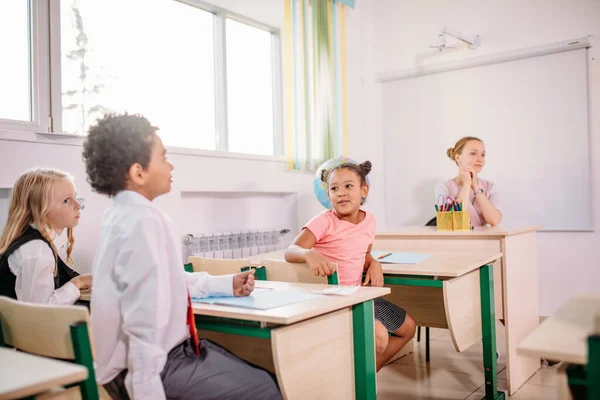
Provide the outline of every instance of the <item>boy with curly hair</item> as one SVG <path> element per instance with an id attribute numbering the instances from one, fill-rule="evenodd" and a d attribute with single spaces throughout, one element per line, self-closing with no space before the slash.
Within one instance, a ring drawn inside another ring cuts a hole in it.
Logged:
<path id="1" fill-rule="evenodd" d="M 184 273 L 179 244 L 171 230 L 170 221 L 152 202 L 157 196 L 170 192 L 173 166 L 166 157 L 166 150 L 154 127 L 143 116 L 110 114 L 96 122 L 85 141 L 83 155 L 89 182 L 95 191 L 113 198 L 113 204 L 103 217 L 101 235 L 93 265 L 94 290 L 92 294 L 91 315 L 96 354 L 96 377 L 113 399 L 200 399 L 280 399 L 281 395 L 273 378 L 268 372 L 247 363 L 210 341 L 197 339 L 189 296 L 227 295 L 248 296 L 255 286 L 252 272 L 214 277 L 204 273 Z"/>

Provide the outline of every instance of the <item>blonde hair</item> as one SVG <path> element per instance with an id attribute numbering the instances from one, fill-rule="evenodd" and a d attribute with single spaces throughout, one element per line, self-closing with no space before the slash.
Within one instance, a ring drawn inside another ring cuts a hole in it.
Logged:
<path id="1" fill-rule="evenodd" d="M 457 141 L 453 148 L 448 148 L 446 152 L 447 156 L 453 161 L 456 162 L 455 156 L 458 154 L 458 155 L 462 154 L 463 149 L 466 144 L 470 141 L 474 140 L 482 143 L 484 142 L 480 139 L 476 137 L 470 136 L 466 136 Z"/>
<path id="2" fill-rule="evenodd" d="M 13 188 L 7 222 L 0 238 L 0 254 L 4 253 L 12 243 L 24 233 L 30 224 L 35 224 L 43 237 L 49 242 L 56 260 L 57 252 L 49 233 L 52 229 L 47 217 L 51 207 L 53 186 L 61 179 L 73 179 L 71 176 L 59 170 L 44 168 L 35 168 L 26 171 L 19 178 Z M 67 254 L 67 260 L 72 263 L 71 254 L 74 244 L 73 229 L 67 228 L 68 241 Z M 57 274 L 56 266 L 53 274 Z"/>

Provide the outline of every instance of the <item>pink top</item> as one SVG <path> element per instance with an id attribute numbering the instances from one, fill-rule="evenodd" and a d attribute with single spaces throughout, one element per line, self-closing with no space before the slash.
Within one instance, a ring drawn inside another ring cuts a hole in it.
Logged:
<path id="1" fill-rule="evenodd" d="M 472 227 L 480 227 L 487 224 L 478 206 L 474 204 L 475 198 L 474 193 L 471 189 L 468 204 L 464 205 L 466 211 L 469 211 Z M 463 187 L 458 185 L 453 178 L 449 180 L 436 186 L 436 204 L 439 196 L 449 196 L 453 199 L 456 199 Z M 492 182 L 479 178 L 480 187 L 484 190 L 485 195 L 493 206 L 499 209 L 498 204 L 498 192 L 496 187 Z"/>
<path id="2" fill-rule="evenodd" d="M 339 219 L 332 210 L 325 210 L 311 219 L 303 228 L 309 230 L 315 235 L 317 242 L 313 248 L 334 263 L 338 263 L 338 277 L 341 285 L 360 285 L 364 269 L 365 259 L 368 248 L 373 242 L 375 234 L 376 221 L 371 213 L 361 210 L 365 214 L 365 218 L 360 223 L 356 224 Z"/>

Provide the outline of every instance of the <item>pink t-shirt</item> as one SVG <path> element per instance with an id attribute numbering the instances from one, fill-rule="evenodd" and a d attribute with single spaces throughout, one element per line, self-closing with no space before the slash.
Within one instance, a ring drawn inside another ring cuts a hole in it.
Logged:
<path id="1" fill-rule="evenodd" d="M 365 217 L 360 223 L 356 224 L 339 219 L 332 210 L 326 210 L 312 218 L 302 229 L 308 229 L 315 235 L 317 242 L 313 248 L 334 263 L 338 263 L 338 277 L 341 285 L 360 285 L 365 263 L 365 259 L 368 248 L 374 241 L 376 222 L 372 214 L 363 210 Z"/>
<path id="2" fill-rule="evenodd" d="M 479 207 L 474 202 L 476 197 L 471 189 L 469 200 L 465 207 L 465 211 L 469 211 L 471 223 L 474 227 L 480 227 L 487 224 Z M 462 186 L 460 186 L 452 179 L 436 186 L 436 203 L 439 196 L 449 196 L 453 199 L 456 199 L 462 190 Z M 479 178 L 479 185 L 484 191 L 485 195 L 493 206 L 499 209 L 498 192 L 496 187 L 492 182 Z"/>

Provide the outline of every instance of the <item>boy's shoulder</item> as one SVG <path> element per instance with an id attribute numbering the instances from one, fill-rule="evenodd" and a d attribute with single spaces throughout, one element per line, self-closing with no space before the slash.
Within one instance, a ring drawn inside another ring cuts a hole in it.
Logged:
<path id="1" fill-rule="evenodd" d="M 141 228 L 161 225 L 164 221 L 161 212 L 153 207 L 149 207 L 132 204 L 115 204 L 104 214 L 103 225 L 117 226 L 124 230 L 128 231 L 132 229 L 136 230 Z"/>

